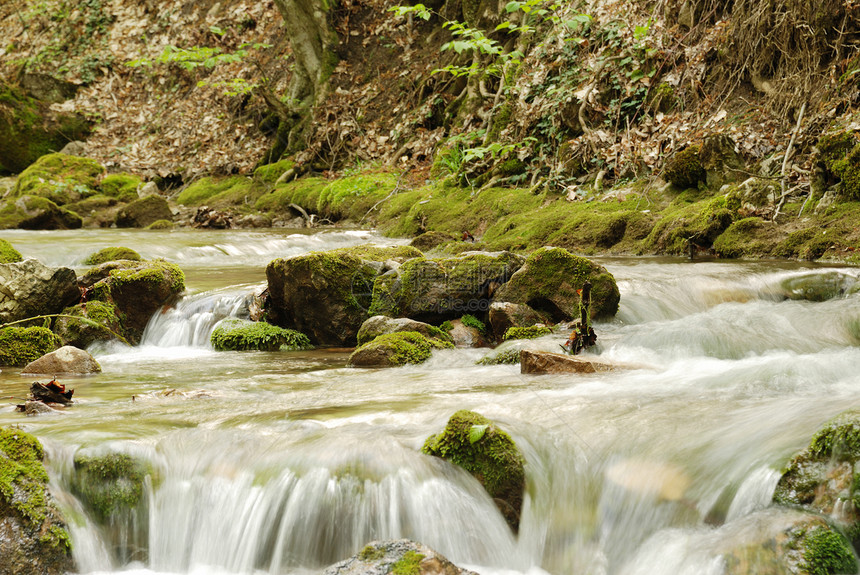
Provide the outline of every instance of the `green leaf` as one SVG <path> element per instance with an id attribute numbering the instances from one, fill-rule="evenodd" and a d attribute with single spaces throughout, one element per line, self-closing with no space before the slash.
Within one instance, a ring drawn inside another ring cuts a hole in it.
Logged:
<path id="1" fill-rule="evenodd" d="M 475 425 L 471 426 L 469 433 L 469 440 L 471 444 L 473 444 L 481 440 L 485 434 L 487 429 L 490 426 L 486 424 L 484 425 Z"/>
<path id="2" fill-rule="evenodd" d="M 505 7 L 506 12 L 510 13 L 518 11 L 522 7 L 523 3 L 515 0 L 511 0 Z"/>

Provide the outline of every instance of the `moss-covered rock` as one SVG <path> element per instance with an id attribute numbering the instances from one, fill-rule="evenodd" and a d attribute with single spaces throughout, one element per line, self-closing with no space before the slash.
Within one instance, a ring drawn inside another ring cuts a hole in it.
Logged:
<path id="1" fill-rule="evenodd" d="M 604 268 L 587 259 L 575 255 L 562 248 L 545 247 L 535 251 L 530 255 L 521 269 L 496 291 L 493 297 L 494 301 L 524 304 L 536 310 L 548 313 L 554 321 L 568 321 L 579 316 L 580 290 L 586 281 L 591 281 L 591 317 L 597 319 L 613 317 L 617 312 L 620 296 L 614 277 Z"/>
<path id="2" fill-rule="evenodd" d="M 0 365 L 22 367 L 52 351 L 60 347 L 60 339 L 48 329 L 43 327 L 20 327 L 10 326 L 0 330 Z"/>
<path id="3" fill-rule="evenodd" d="M 808 510 L 840 518 L 836 522 L 850 534 L 855 547 L 860 546 L 860 479 L 860 410 L 851 410 L 841 414 L 823 426 L 813 437 L 808 447 L 793 457 L 784 471 L 774 493 L 774 502 L 785 505 L 798 506 Z"/>
<path id="4" fill-rule="evenodd" d="M 512 327 L 507 329 L 503 336 L 503 340 L 534 339 L 552 334 L 552 329 L 546 326 L 538 325 L 526 327 Z"/>
<path id="5" fill-rule="evenodd" d="M 69 345 L 84 349 L 96 341 L 108 341 L 119 338 L 125 338 L 121 316 L 116 308 L 112 303 L 99 301 L 90 301 L 64 309 L 61 315 L 75 317 L 56 317 L 51 330 L 60 338 L 63 345 Z"/>
<path id="6" fill-rule="evenodd" d="M 19 262 L 23 260 L 22 255 L 7 241 L 1 238 L 0 239 L 0 264 Z"/>
<path id="7" fill-rule="evenodd" d="M 142 501 L 144 493 L 144 479 L 150 472 L 149 466 L 144 462 L 127 454 L 121 453 L 110 453 L 98 455 L 89 455 L 79 452 L 74 459 L 74 474 L 71 484 L 72 489 L 87 509 L 98 522 L 106 525 L 110 519 L 133 511 Z"/>
<path id="8" fill-rule="evenodd" d="M 107 262 L 119 260 L 141 261 L 141 256 L 136 251 L 126 247 L 108 247 L 100 250 L 88 256 L 83 262 L 86 265 L 99 265 Z"/>
<path id="9" fill-rule="evenodd" d="M 34 230 L 79 229 L 83 224 L 82 218 L 77 214 L 61 207 L 45 198 L 26 195 L 21 197 L 8 200 L 0 209 L 0 229 L 10 229 L 14 228 Z"/>
<path id="10" fill-rule="evenodd" d="M 452 234 L 444 232 L 434 231 L 430 231 L 419 235 L 410 242 L 410 245 L 424 252 L 429 251 L 439 246 L 448 242 L 454 241 L 459 239 Z"/>
<path id="11" fill-rule="evenodd" d="M 218 206 L 228 204 L 237 204 L 256 199 L 263 191 L 254 192 L 254 181 L 244 176 L 231 176 L 226 178 L 204 177 L 192 183 L 177 196 L 176 201 L 180 205 L 197 206 L 205 204 L 212 206 Z"/>
<path id="12" fill-rule="evenodd" d="M 412 331 L 406 331 L 380 335 L 369 342 L 357 348 L 351 355 L 348 361 L 348 365 L 354 367 L 395 367 L 407 364 L 419 364 L 430 358 L 434 349 L 454 348 L 454 345 L 447 339 L 429 338 L 420 333 Z"/>
<path id="13" fill-rule="evenodd" d="M 722 196 L 714 198 L 707 197 L 702 200 L 697 193 L 687 198 L 687 193 L 682 193 L 663 213 L 646 237 L 644 243 L 648 248 L 658 253 L 681 254 L 688 254 L 691 244 L 704 248 L 710 248 L 716 239 L 736 220 L 739 201 Z"/>
<path id="14" fill-rule="evenodd" d="M 146 227 L 146 229 L 151 230 L 166 230 L 173 229 L 175 226 L 173 222 L 168 220 L 157 220 L 151 224 Z"/>
<path id="15" fill-rule="evenodd" d="M 254 179 L 262 183 L 273 184 L 286 172 L 295 166 L 295 162 L 291 159 L 282 159 L 280 161 L 260 166 L 254 170 Z"/>
<path id="16" fill-rule="evenodd" d="M 229 318 L 220 322 L 213 331 L 210 338 L 211 345 L 218 351 L 242 351 L 247 350 L 270 351 L 293 351 L 311 348 L 310 340 L 303 334 L 294 330 L 285 329 L 263 322 L 256 322 L 233 318 Z"/>
<path id="17" fill-rule="evenodd" d="M 80 299 L 81 295 L 74 270 L 67 268 L 54 268 L 46 266 L 37 260 L 32 258 L 25 261 L 5 264 L 0 264 L 0 323 L 13 322 L 37 316 L 56 313 Z"/>
<path id="18" fill-rule="evenodd" d="M 97 194 L 97 184 L 104 172 L 104 167 L 94 160 L 58 153 L 42 156 L 19 175 L 15 190 L 15 196 L 29 195 L 46 198 L 61 206 L 81 200 Z"/>
<path id="19" fill-rule="evenodd" d="M 357 331 L 368 317 L 376 276 L 385 271 L 385 261 L 402 261 L 422 255 L 418 250 L 405 246 L 386 248 L 375 246 L 359 246 L 309 254 L 286 259 L 278 259 L 269 263 L 266 271 L 270 298 L 268 309 L 270 321 L 276 325 L 306 333 L 314 344 L 347 346 L 356 344 Z"/>
<path id="20" fill-rule="evenodd" d="M 511 365 L 520 363 L 520 358 L 521 350 L 517 347 L 508 348 L 499 350 L 495 350 L 486 356 L 475 362 L 479 365 Z"/>
<path id="21" fill-rule="evenodd" d="M 60 113 L 51 111 L 47 104 L 28 97 L 23 91 L 0 80 L 0 169 L 14 173 L 19 173 L 41 157 L 61 149 L 70 141 L 85 139 L 89 133 L 89 126 L 85 119 L 75 114 Z"/>
<path id="22" fill-rule="evenodd" d="M 416 258 L 409 260 L 392 272 L 379 276 L 373 287 L 372 313 L 397 317 L 405 317 L 436 323 L 471 312 L 487 311 L 493 291 L 512 277 L 523 265 L 524 257 L 508 252 L 467 252 L 459 256 L 447 258 Z"/>
<path id="23" fill-rule="evenodd" d="M 770 252 L 778 242 L 769 232 L 773 225 L 765 222 L 760 217 L 749 217 L 735 222 L 724 231 L 714 242 L 713 247 L 716 254 L 723 258 L 738 258 L 749 257 L 754 255 L 759 256 Z"/>
<path id="24" fill-rule="evenodd" d="M 375 541 L 368 544 L 355 555 L 325 569 L 322 575 L 477 575 L 471 571 L 460 569 L 434 550 L 421 543 L 405 540 Z"/>
<path id="25" fill-rule="evenodd" d="M 44 455 L 42 446 L 36 438 L 19 430 L 11 429 L 0 429 L 0 523 L 3 535 L 0 539 L 0 571 L 5 575 L 30 575 L 34 574 L 59 575 L 75 570 L 67 528 L 48 489 L 48 477 L 42 462 Z"/>
<path id="26" fill-rule="evenodd" d="M 112 304 L 116 309 L 115 315 L 122 321 L 123 331 L 130 342 L 135 343 L 139 341 L 148 322 L 152 315 L 164 306 L 172 304 L 185 289 L 184 275 L 180 268 L 174 264 L 159 260 L 136 262 L 121 260 L 103 264 L 87 273 L 81 280 L 88 290 L 88 299 Z"/>
<path id="27" fill-rule="evenodd" d="M 510 327 L 528 327 L 540 323 L 545 324 L 551 322 L 551 316 L 547 313 L 541 313 L 524 304 L 516 304 L 509 302 L 503 302 L 493 301 L 490 306 L 488 317 L 494 339 L 500 341 L 504 339 L 504 335 Z"/>
<path id="28" fill-rule="evenodd" d="M 98 187 L 103 195 L 113 198 L 123 202 L 130 202 L 138 199 L 138 189 L 143 183 L 141 178 L 132 174 L 124 173 L 106 175 L 101 181 Z"/>
<path id="29" fill-rule="evenodd" d="M 120 209 L 116 216 L 115 222 L 118 228 L 144 228 L 160 220 L 172 220 L 173 214 L 166 200 L 162 196 L 151 195 L 137 200 Z"/>
<path id="30" fill-rule="evenodd" d="M 690 146 L 676 153 L 666 164 L 664 174 L 665 179 L 677 187 L 683 189 L 697 186 L 699 182 L 705 182 L 707 177 L 707 173 L 699 157 L 700 151 L 700 146 Z"/>
<path id="31" fill-rule="evenodd" d="M 461 467 L 474 476 L 492 497 L 514 531 L 518 528 L 525 483 L 524 459 L 511 437 L 488 419 L 473 411 L 461 410 L 453 415 L 442 432 L 429 437 L 422 448 L 422 452 L 445 459 Z"/>
<path id="32" fill-rule="evenodd" d="M 420 333 L 426 337 L 438 339 L 444 341 L 452 342 L 451 336 L 445 331 L 432 325 L 407 318 L 392 318 L 380 315 L 368 318 L 362 325 L 359 330 L 357 336 L 357 341 L 359 346 L 366 344 L 381 335 L 408 331 Z"/>

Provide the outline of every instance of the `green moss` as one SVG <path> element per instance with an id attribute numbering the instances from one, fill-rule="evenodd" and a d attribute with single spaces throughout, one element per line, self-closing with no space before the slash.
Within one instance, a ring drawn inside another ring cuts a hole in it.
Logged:
<path id="1" fill-rule="evenodd" d="M 143 228 L 159 220 L 166 219 L 172 219 L 173 215 L 166 199 L 157 195 L 151 195 L 136 200 L 121 208 L 117 213 L 115 220 L 116 226 L 121 228 L 136 227 Z"/>
<path id="2" fill-rule="evenodd" d="M 379 202 L 388 196 L 397 186 L 398 176 L 392 173 L 384 172 L 368 173 L 345 177 L 334 181 L 321 190 L 315 211 L 326 214 L 330 217 L 343 218 L 361 219 Z"/>
<path id="3" fill-rule="evenodd" d="M 836 531 L 825 527 L 811 529 L 805 536 L 802 543 L 803 551 L 803 559 L 800 567 L 810 575 L 841 575 L 858 573 L 856 560 L 849 544 L 845 537 Z"/>
<path id="4" fill-rule="evenodd" d="M 453 328 L 454 327 L 450 320 L 445 320 L 439 327 L 440 330 L 444 332 L 450 332 Z"/>
<path id="5" fill-rule="evenodd" d="M 98 265 L 110 261 L 122 260 L 141 261 L 141 256 L 137 252 L 129 248 L 123 247 L 109 247 L 92 254 L 85 259 L 83 263 L 86 265 Z"/>
<path id="6" fill-rule="evenodd" d="M 177 293 L 184 291 L 185 287 L 184 281 L 185 277 L 181 269 L 175 264 L 161 260 L 146 261 L 143 267 L 137 266 L 131 269 L 115 269 L 110 271 L 111 289 L 121 289 L 126 285 L 139 282 L 152 282 L 159 283 L 167 279 L 170 284 L 170 290 Z"/>
<path id="7" fill-rule="evenodd" d="M 72 489 L 98 522 L 106 523 L 110 518 L 133 510 L 141 503 L 144 492 L 144 481 L 149 472 L 149 467 L 141 461 L 124 453 L 112 453 L 96 456 L 76 455 L 74 460 L 75 472 L 72 482 Z"/>
<path id="8" fill-rule="evenodd" d="M 433 349 L 454 348 L 453 344 L 449 341 L 426 337 L 422 333 L 406 331 L 380 335 L 369 342 L 357 348 L 351 357 L 350 362 L 358 354 L 379 351 L 384 352 L 390 366 L 401 366 L 407 364 L 418 364 L 422 363 L 431 357 Z"/>
<path id="9" fill-rule="evenodd" d="M 809 449 L 812 455 L 819 458 L 837 457 L 842 460 L 848 460 L 852 462 L 860 460 L 860 413 L 856 410 L 851 410 L 841 414 L 829 422 L 813 436 Z"/>
<path id="10" fill-rule="evenodd" d="M 506 330 L 503 337 L 504 341 L 520 339 L 535 339 L 552 333 L 551 328 L 544 326 L 536 326 L 524 327 L 511 327 Z"/>
<path id="11" fill-rule="evenodd" d="M 7 263 L 13 263 L 22 261 L 23 259 L 22 255 L 7 241 L 1 238 L 0 239 L 0 264 Z"/>
<path id="12" fill-rule="evenodd" d="M 293 203 L 312 213 L 316 213 L 320 193 L 329 183 L 327 179 L 311 177 L 298 179 L 288 183 L 279 185 L 272 191 L 259 197 L 254 205 L 256 209 L 265 212 L 285 212 L 289 209 L 289 205 Z"/>
<path id="13" fill-rule="evenodd" d="M 97 194 L 97 183 L 105 169 L 94 160 L 57 153 L 53 153 L 42 157 L 20 174 L 14 192 L 16 196 L 30 195 L 47 198 L 59 205 L 75 202 Z"/>
<path id="14" fill-rule="evenodd" d="M 291 159 L 284 159 L 274 163 L 261 166 L 254 171 L 254 179 L 260 182 L 265 183 L 273 184 L 286 172 L 295 166 L 295 162 Z"/>
<path id="15" fill-rule="evenodd" d="M 704 182 L 706 178 L 706 172 L 699 158 L 700 150 L 700 146 L 691 146 L 675 154 L 665 167 L 664 178 L 678 188 L 685 188 L 696 187 L 699 182 Z"/>
<path id="16" fill-rule="evenodd" d="M 45 327 L 14 327 L 0 328 L 0 365 L 22 367 L 59 347 L 59 338 Z"/>
<path id="17" fill-rule="evenodd" d="M 137 188 L 142 184 L 142 180 L 138 177 L 134 175 L 126 173 L 106 175 L 98 186 L 103 195 L 112 197 L 124 202 L 132 201 L 138 198 Z"/>
<path id="18" fill-rule="evenodd" d="M 104 341 L 115 339 L 117 335 L 125 337 L 122 326 L 123 317 L 113 304 L 106 302 L 93 300 L 64 309 L 62 313 L 65 316 L 73 316 L 82 318 L 62 317 L 56 318 L 52 329 L 59 337 L 63 345 L 72 345 L 84 349 L 95 341 Z"/>
<path id="19" fill-rule="evenodd" d="M 146 227 L 146 229 L 153 230 L 165 230 L 172 229 L 175 227 L 172 221 L 161 219 L 163 220 L 158 220 Z"/>
<path id="20" fill-rule="evenodd" d="M 452 415 L 443 431 L 428 438 L 422 448 L 423 453 L 443 458 L 461 467 L 478 479 L 491 497 L 505 501 L 518 512 L 521 504 L 525 478 L 523 458 L 511 437 L 488 419 L 477 413 L 465 410 L 461 410 Z"/>
<path id="21" fill-rule="evenodd" d="M 217 205 L 249 203 L 256 200 L 264 191 L 255 186 L 253 180 L 242 176 L 232 176 L 225 178 L 206 177 L 196 181 L 184 189 L 176 198 L 177 204 L 194 206 L 205 204 Z"/>
<path id="22" fill-rule="evenodd" d="M 411 550 L 405 553 L 402 558 L 393 564 L 391 571 L 391 575 L 420 575 L 420 562 L 424 559 L 424 555 Z"/>
<path id="23" fill-rule="evenodd" d="M 520 349 L 516 348 L 512 348 L 500 352 L 491 354 L 475 362 L 479 365 L 499 365 L 503 364 L 510 365 L 520 363 Z"/>
<path id="24" fill-rule="evenodd" d="M 464 314 L 460 319 L 460 320 L 464 326 L 474 328 L 481 332 L 482 334 L 486 334 L 486 328 L 485 324 L 474 316 L 470 314 Z"/>
<path id="25" fill-rule="evenodd" d="M 366 562 L 370 562 L 378 560 L 385 556 L 385 552 L 383 549 L 375 547 L 372 545 L 367 545 L 360 551 L 358 555 L 360 559 Z"/>
<path id="26" fill-rule="evenodd" d="M 760 217 L 753 217 L 740 220 L 734 223 L 722 234 L 716 239 L 713 246 L 718 256 L 725 258 L 739 258 L 755 254 L 759 254 L 766 249 L 766 245 L 762 239 L 762 231 L 767 225 Z"/>
<path id="27" fill-rule="evenodd" d="M 372 244 L 363 244 L 358 246 L 338 248 L 324 252 L 335 256 L 344 255 L 357 257 L 361 259 L 382 262 L 389 260 L 407 260 L 415 258 L 423 257 L 424 254 L 419 250 L 411 246 L 380 246 Z"/>
<path id="28" fill-rule="evenodd" d="M 311 343 L 307 336 L 297 331 L 282 328 L 263 322 L 255 322 L 238 319 L 226 319 L 219 323 L 211 335 L 210 341 L 215 349 L 219 351 L 233 351 L 248 350 L 275 351 L 279 350 L 288 351 L 307 349 L 311 348 Z"/>
<path id="29" fill-rule="evenodd" d="M 849 200 L 860 200 L 860 144 L 858 144 L 843 158 L 830 163 L 830 171 L 841 179 L 843 188 L 843 193 Z"/>

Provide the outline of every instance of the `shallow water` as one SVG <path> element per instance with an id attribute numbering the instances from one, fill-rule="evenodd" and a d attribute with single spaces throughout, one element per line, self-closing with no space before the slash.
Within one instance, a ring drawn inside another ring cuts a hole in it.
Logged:
<path id="1" fill-rule="evenodd" d="M 812 274 L 835 274 L 848 286 L 858 277 L 858 269 L 769 263 L 687 262 L 663 259 L 601 259 L 619 281 L 621 310 L 613 321 L 596 325 L 604 357 L 628 368 L 594 375 L 522 376 L 517 366 L 476 366 L 484 350 L 442 350 L 424 365 L 385 370 L 348 369 L 345 351 L 215 353 L 206 342 L 217 320 L 236 313 L 243 298 L 263 285 L 265 263 L 276 257 L 382 239 L 366 232 L 295 234 L 273 232 L 111 232 L 3 233 L 21 252 L 53 264 L 78 266 L 88 253 L 109 245 L 122 245 L 178 263 L 188 274 L 189 296 L 173 311 L 153 319 L 140 348 L 98 347 L 92 350 L 105 371 L 98 376 L 64 381 L 75 388 L 76 405 L 57 415 L 25 419 L 9 405 L 0 409 L 0 425 L 19 424 L 47 444 L 55 487 L 71 518 L 76 557 L 83 573 L 212 574 L 315 572 L 356 552 L 371 540 L 406 537 L 422 541 L 456 562 L 484 574 L 521 573 L 631 574 L 723 573 L 723 554 L 754 530 L 767 531 L 782 520 L 769 503 L 781 467 L 829 417 L 860 403 L 860 299 L 852 294 L 821 302 L 784 299 L 799 278 Z M 466 472 L 418 452 L 426 437 L 440 430 L 454 410 L 478 410 L 510 432 L 526 455 L 528 484 L 519 536 L 513 537 L 491 500 Z M 89 521 L 66 490 L 73 456 L 77 449 L 126 451 L 150 460 L 154 469 L 145 507 L 128 533 L 105 533 Z M 6 369 L 0 375 L 3 396 L 26 394 L 30 379 Z M 552 351 L 567 337 L 558 333 L 533 344 Z"/>

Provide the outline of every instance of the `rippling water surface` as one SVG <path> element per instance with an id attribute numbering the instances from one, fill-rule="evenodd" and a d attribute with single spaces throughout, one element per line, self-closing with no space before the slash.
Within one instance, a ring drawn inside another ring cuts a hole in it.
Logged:
<path id="1" fill-rule="evenodd" d="M 406 537 L 419 540 L 482 574 L 723 574 L 725 551 L 781 520 L 769 503 L 781 467 L 829 417 L 860 403 L 860 296 L 848 294 L 858 269 L 766 263 L 687 262 L 655 259 L 601 259 L 618 280 L 623 299 L 616 319 L 596 326 L 605 359 L 627 366 L 615 372 L 590 375 L 522 376 L 517 366 L 476 366 L 482 350 L 443 350 L 423 365 L 384 370 L 348 369 L 344 351 L 214 353 L 207 337 L 218 320 L 236 313 L 245 297 L 265 284 L 264 266 L 273 258 L 371 241 L 388 242 L 368 232 L 127 232 L 113 231 L 3 233 L 24 255 L 78 268 L 88 253 L 113 244 L 179 263 L 188 276 L 189 295 L 174 310 L 152 319 L 141 347 L 101 346 L 92 350 L 105 371 L 97 376 L 69 381 L 79 403 L 59 415 L 25 419 L 9 406 L 0 408 L 0 425 L 19 424 L 47 444 L 54 486 L 71 518 L 76 559 L 83 573 L 195 574 L 308 573 L 350 556 L 371 540 Z M 519 536 L 513 536 L 488 496 L 466 472 L 418 452 L 427 436 L 440 430 L 454 410 L 478 410 L 510 432 L 526 455 L 528 484 Z M 123 450 L 151 461 L 154 471 L 146 493 L 147 504 L 127 533 L 107 533 L 94 525 L 66 491 L 76 450 Z M 811 275 L 843 294 L 823 302 L 798 299 Z M 2 395 L 25 396 L 30 381 L 12 369 L 0 373 Z M 566 337 L 560 333 L 533 344 L 552 351 Z"/>

